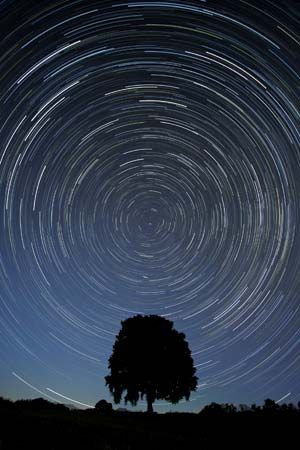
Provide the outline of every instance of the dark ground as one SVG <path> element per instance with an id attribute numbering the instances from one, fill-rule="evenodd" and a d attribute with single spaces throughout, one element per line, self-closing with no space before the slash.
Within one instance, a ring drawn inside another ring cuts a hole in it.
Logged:
<path id="1" fill-rule="evenodd" d="M 61 405 L 55 405 L 42 400 L 11 402 L 0 399 L 0 450 L 15 449 L 43 449 L 47 450 L 68 449 L 145 450 L 177 450 L 227 448 L 281 448 L 285 449 L 298 448 L 300 425 L 300 410 L 290 404 L 280 408 L 273 403 L 267 407 L 252 409 L 236 412 L 230 406 L 212 404 L 200 413 L 176 413 L 148 415 L 144 413 L 119 412 L 103 413 L 96 410 L 71 410 Z"/>

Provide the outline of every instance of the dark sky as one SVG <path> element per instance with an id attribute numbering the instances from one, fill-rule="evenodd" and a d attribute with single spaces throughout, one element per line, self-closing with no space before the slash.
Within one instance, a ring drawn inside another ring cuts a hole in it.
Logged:
<path id="1" fill-rule="evenodd" d="M 104 383 L 109 355 L 121 320 L 136 313 L 158 314 L 173 320 L 177 329 L 187 334 L 199 378 L 198 392 L 172 409 L 197 411 L 208 402 L 260 403 L 269 396 L 277 401 L 296 402 L 300 399 L 300 256 L 299 216 L 300 212 L 300 14 L 299 1 L 212 0 L 182 1 L 6 1 L 0 1 L 0 321 L 0 394 L 14 399 L 44 396 L 68 403 L 72 400 L 93 406 L 100 398 L 111 399 Z M 156 409 L 167 412 L 171 406 L 161 403 Z"/>

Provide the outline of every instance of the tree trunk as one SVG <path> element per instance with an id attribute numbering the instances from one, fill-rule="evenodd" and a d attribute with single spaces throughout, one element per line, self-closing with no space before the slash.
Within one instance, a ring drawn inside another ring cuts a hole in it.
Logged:
<path id="1" fill-rule="evenodd" d="M 153 398 L 148 392 L 147 397 L 147 413 L 152 414 L 153 412 Z"/>

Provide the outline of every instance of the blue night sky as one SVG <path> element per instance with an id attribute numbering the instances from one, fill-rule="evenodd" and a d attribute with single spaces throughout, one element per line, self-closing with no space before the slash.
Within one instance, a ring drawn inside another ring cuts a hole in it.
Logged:
<path id="1" fill-rule="evenodd" d="M 4 1 L 0 5 L 0 395 L 14 399 L 44 396 L 56 401 L 92 405 L 102 398 L 112 401 L 103 379 L 108 373 L 107 362 L 122 320 L 137 313 L 162 315 L 174 322 L 176 329 L 185 333 L 197 368 L 199 386 L 189 402 L 184 401 L 171 408 L 180 411 L 198 411 L 209 402 L 261 403 L 267 396 L 277 401 L 296 402 L 300 400 L 300 254 L 300 14 L 298 1 L 269 0 L 119 1 Z M 170 411 L 171 405 L 159 402 L 157 411 Z"/>

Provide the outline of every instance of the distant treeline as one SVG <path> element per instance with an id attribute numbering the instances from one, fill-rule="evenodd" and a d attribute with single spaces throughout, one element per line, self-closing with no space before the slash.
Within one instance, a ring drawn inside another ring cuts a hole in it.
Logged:
<path id="1" fill-rule="evenodd" d="M 220 403 L 213 402 L 207 405 L 197 413 L 202 415 L 221 414 L 229 414 L 250 412 L 255 413 L 271 413 L 269 412 L 284 413 L 289 412 L 296 413 L 300 413 L 300 400 L 296 405 L 292 403 L 278 403 L 269 398 L 264 401 L 264 404 L 260 406 L 255 404 L 255 403 L 250 406 L 243 404 L 235 405 L 231 403 Z M 0 408 L 28 409 L 37 410 L 44 410 L 65 412 L 71 410 L 77 409 L 75 406 L 52 402 L 43 398 L 29 399 L 23 399 L 15 401 L 15 402 L 0 396 Z M 113 411 L 112 404 L 104 400 L 100 400 L 95 406 L 96 410 L 100 412 L 111 413 L 132 413 L 124 408 L 119 408 Z M 182 413 L 170 412 L 164 414 L 198 414 L 196 413 Z M 81 409 L 81 412 L 89 412 L 94 410 L 92 409 Z M 137 415 L 141 413 L 133 413 Z"/>
<path id="2" fill-rule="evenodd" d="M 300 422 L 300 404 L 278 404 L 273 400 L 267 398 L 262 406 L 252 405 L 240 405 L 212 403 L 206 406 L 198 413 L 179 413 L 152 414 L 113 410 L 108 402 L 101 400 L 95 409 L 75 409 L 70 405 L 56 404 L 41 398 L 30 400 L 19 400 L 14 402 L 0 397 L 0 450 L 19 449 L 41 450 L 74 449 L 91 450 L 95 449 L 118 450 L 179 450 L 210 449 L 218 446 L 236 448 L 243 446 L 292 448 L 293 442 L 297 442 Z"/>

